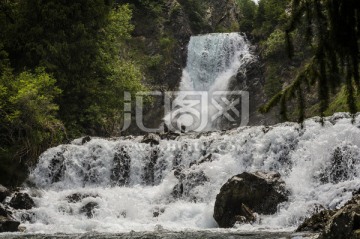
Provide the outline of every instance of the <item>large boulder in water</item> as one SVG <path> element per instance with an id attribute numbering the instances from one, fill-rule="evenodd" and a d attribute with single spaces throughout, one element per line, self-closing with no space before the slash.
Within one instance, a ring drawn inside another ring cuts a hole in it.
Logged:
<path id="1" fill-rule="evenodd" d="M 5 198 L 9 196 L 10 196 L 11 193 L 10 190 L 9 190 L 5 187 L 1 185 L 0 186 L 0 202 L 4 201 Z"/>
<path id="2" fill-rule="evenodd" d="M 23 209 L 28 210 L 34 207 L 35 205 L 35 204 L 31 197 L 26 193 L 15 193 L 15 194 L 10 201 L 9 205 L 15 209 Z"/>
<path id="3" fill-rule="evenodd" d="M 217 194 L 214 210 L 214 218 L 220 226 L 225 228 L 232 227 L 237 222 L 242 223 L 254 221 L 254 214 L 251 213 L 265 214 L 267 215 L 275 213 L 279 204 L 286 201 L 288 193 L 285 188 L 285 184 L 281 179 L 280 174 L 272 172 L 268 173 L 259 172 L 253 173 L 244 172 L 229 179 L 227 183 L 223 185 L 218 196 Z"/>

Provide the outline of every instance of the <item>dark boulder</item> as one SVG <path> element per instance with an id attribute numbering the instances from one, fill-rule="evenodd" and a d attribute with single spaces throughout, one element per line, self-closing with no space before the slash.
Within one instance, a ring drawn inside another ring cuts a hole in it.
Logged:
<path id="1" fill-rule="evenodd" d="M 86 218 L 93 218 L 95 215 L 95 209 L 98 209 L 99 207 L 98 203 L 94 202 L 90 202 L 88 203 L 81 208 L 79 212 L 81 213 L 79 214 L 84 214 L 88 217 Z"/>
<path id="2" fill-rule="evenodd" d="M 155 145 L 159 145 L 161 139 L 159 135 L 151 133 L 148 134 L 144 136 L 142 141 L 140 142 L 144 143 L 152 145 L 151 146 Z"/>
<path id="3" fill-rule="evenodd" d="M 17 232 L 20 224 L 21 223 L 9 217 L 0 216 L 0 232 Z"/>
<path id="4" fill-rule="evenodd" d="M 274 214 L 277 210 L 278 205 L 283 202 L 287 201 L 288 192 L 285 188 L 285 183 L 280 179 L 280 174 L 271 172 L 269 173 L 258 172 L 254 173 L 249 173 L 245 172 L 229 179 L 227 183 L 223 185 L 218 196 L 217 194 L 214 210 L 214 218 L 220 226 L 225 228 L 232 227 L 237 222 L 241 223 L 254 221 L 253 216 L 249 216 L 250 212 L 267 215 Z M 245 210 L 244 208 L 248 209 L 250 210 Z"/>
<path id="5" fill-rule="evenodd" d="M 34 207 L 35 205 L 35 204 L 31 197 L 26 193 L 15 193 L 15 194 L 10 201 L 9 205 L 15 209 L 23 209 L 28 210 Z"/>
<path id="6" fill-rule="evenodd" d="M 338 210 L 330 218 L 327 222 L 325 228 L 321 234 L 319 238 L 320 239 L 356 239 L 360 238 L 360 196 L 356 194 L 345 206 Z"/>
<path id="7" fill-rule="evenodd" d="M 10 196 L 11 193 L 10 190 L 9 190 L 5 187 L 1 185 L 0 186 L 0 202 L 4 201 L 6 197 Z"/>

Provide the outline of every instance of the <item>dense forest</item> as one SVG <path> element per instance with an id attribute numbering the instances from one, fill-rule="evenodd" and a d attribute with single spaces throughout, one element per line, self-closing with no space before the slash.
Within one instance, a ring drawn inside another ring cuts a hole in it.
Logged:
<path id="1" fill-rule="evenodd" d="M 23 173 L 29 165 L 33 164 L 41 153 L 47 148 L 80 136 L 91 135 L 106 137 L 122 135 L 123 91 L 134 92 L 152 90 L 176 90 L 180 79 L 186 53 L 186 45 L 191 35 L 213 32 L 243 32 L 255 46 L 263 73 L 263 86 L 268 102 L 259 109 L 264 113 L 279 105 L 282 120 L 302 120 L 306 117 L 317 115 L 325 116 L 337 111 L 349 111 L 354 113 L 360 108 L 359 91 L 359 72 L 360 2 L 356 0 L 260 0 L 257 4 L 251 0 L 229 0 L 220 3 L 214 0 L 161 0 L 157 1 L 145 0 L 119 1 L 103 0 L 50 1 L 34 0 L 0 0 L 0 11 L 0 182 L 4 184 L 17 184 L 23 180 Z M 146 104 L 150 105 L 154 102 L 150 98 Z"/>

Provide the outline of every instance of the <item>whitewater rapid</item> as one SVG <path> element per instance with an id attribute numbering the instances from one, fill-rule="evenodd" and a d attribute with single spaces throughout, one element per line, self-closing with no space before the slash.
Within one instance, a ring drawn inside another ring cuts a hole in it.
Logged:
<path id="1" fill-rule="evenodd" d="M 28 233 L 73 233 L 94 232 L 116 233 L 120 232 L 169 230 L 173 231 L 190 230 L 216 229 L 217 225 L 212 216 L 215 199 L 222 185 L 232 176 L 243 172 L 266 171 L 275 171 L 280 173 L 285 182 L 290 193 L 289 201 L 280 205 L 276 214 L 269 216 L 261 216 L 257 223 L 236 226 L 239 231 L 291 231 L 317 208 L 339 208 L 352 197 L 352 192 L 360 189 L 360 115 L 356 116 L 354 124 L 349 114 L 339 113 L 327 118 L 322 126 L 318 117 L 305 121 L 304 126 L 294 123 L 285 123 L 270 127 L 241 127 L 233 130 L 204 133 L 184 134 L 173 140 L 161 140 L 159 146 L 141 143 L 143 137 L 135 137 L 108 139 L 94 138 L 83 144 L 81 139 L 48 150 L 42 154 L 36 167 L 32 171 L 28 180 L 28 186 L 23 191 L 28 192 L 35 201 L 36 207 L 28 211 L 20 210 L 14 213 L 15 217 L 23 223 Z M 80 209 L 91 201 L 99 205 L 94 209 L 92 218 L 88 218 Z M 77 202 L 69 202 L 68 197 L 76 193 L 88 196 Z M 180 180 L 182 184 L 181 194 L 174 192 Z M 334 164 L 334 157 L 340 157 L 341 163 Z"/>

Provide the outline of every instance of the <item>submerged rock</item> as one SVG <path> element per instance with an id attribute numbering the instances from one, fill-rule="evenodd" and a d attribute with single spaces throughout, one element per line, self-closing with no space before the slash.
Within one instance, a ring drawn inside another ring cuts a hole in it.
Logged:
<path id="1" fill-rule="evenodd" d="M 81 208 L 79 212 L 81 213 L 79 214 L 84 214 L 88 217 L 86 218 L 93 218 L 95 214 L 95 209 L 99 208 L 99 207 L 98 203 L 94 202 L 90 202 L 88 203 Z"/>
<path id="2" fill-rule="evenodd" d="M 9 205 L 15 209 L 23 209 L 28 210 L 34 207 L 35 205 L 35 204 L 31 197 L 26 193 L 15 193 L 15 194 L 10 201 Z"/>
<path id="3" fill-rule="evenodd" d="M 214 210 L 214 219 L 216 220 L 220 227 L 232 227 L 237 222 L 242 223 L 253 222 L 255 217 L 254 213 L 265 214 L 267 215 L 275 213 L 279 204 L 286 201 L 288 193 L 285 188 L 285 183 L 280 179 L 280 174 L 272 172 L 268 173 L 259 172 L 253 173 L 244 172 L 231 178 L 221 189 L 219 194 L 217 195 Z"/>
<path id="4" fill-rule="evenodd" d="M 79 202 L 85 198 L 91 197 L 95 197 L 93 198 L 99 197 L 99 195 L 93 194 L 87 194 L 75 193 L 73 194 L 72 194 L 66 197 L 67 201 L 70 203 L 75 203 Z"/>
<path id="5" fill-rule="evenodd" d="M 180 198 L 184 196 L 188 198 L 192 201 L 197 201 L 196 197 L 193 195 L 191 195 L 192 190 L 198 186 L 202 185 L 206 182 L 210 180 L 209 179 L 205 174 L 203 171 L 199 171 L 186 173 L 182 172 L 180 169 L 176 169 L 174 172 L 175 177 L 179 180 L 178 184 L 174 186 L 172 193 L 172 196 L 176 199 Z"/>

